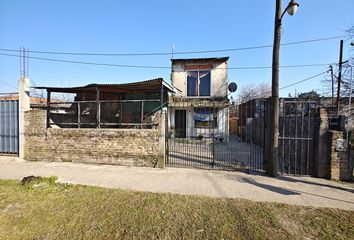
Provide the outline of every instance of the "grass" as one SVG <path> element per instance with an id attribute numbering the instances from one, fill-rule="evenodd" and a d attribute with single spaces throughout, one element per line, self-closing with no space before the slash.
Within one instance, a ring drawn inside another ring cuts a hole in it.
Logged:
<path id="1" fill-rule="evenodd" d="M 245 200 L 229 199 L 150 193 L 108 189 L 78 185 L 55 184 L 56 178 L 45 178 L 24 184 L 18 181 L 8 180 L 0 180 L 0 239 L 354 239 L 354 212 L 335 209 L 300 207 L 273 203 L 258 203 Z"/>

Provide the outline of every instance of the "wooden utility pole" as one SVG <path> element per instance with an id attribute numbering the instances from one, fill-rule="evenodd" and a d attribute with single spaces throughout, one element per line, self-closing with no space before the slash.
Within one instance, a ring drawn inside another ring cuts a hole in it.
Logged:
<path id="1" fill-rule="evenodd" d="M 270 127 L 270 140 L 268 152 L 267 167 L 267 171 L 268 175 L 273 176 L 277 176 L 278 154 L 278 143 L 279 121 L 279 55 L 280 47 L 281 31 L 282 9 L 282 0 L 276 0 L 275 24 L 274 29 L 273 55 L 272 62 L 272 94 L 270 108 L 270 119 L 269 123 Z"/>
<path id="2" fill-rule="evenodd" d="M 342 62 L 343 50 L 343 40 L 341 40 L 340 43 L 340 48 L 339 63 L 339 67 L 338 80 L 337 97 L 337 112 L 338 116 L 340 112 L 340 90 L 341 84 L 342 72 L 342 68 L 343 60 Z"/>

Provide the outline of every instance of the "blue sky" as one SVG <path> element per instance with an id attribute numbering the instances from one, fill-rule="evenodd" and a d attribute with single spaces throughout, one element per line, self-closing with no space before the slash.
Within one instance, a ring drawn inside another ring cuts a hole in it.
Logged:
<path id="1" fill-rule="evenodd" d="M 135 0 L 125 1 L 69 1 L 65 0 L 55 1 L 31 0 L 33 1 L 0 0 L 0 48 L 15 49 L 22 47 L 43 51 L 118 53 L 170 52 L 172 44 L 176 46 L 176 52 L 248 47 L 272 44 L 274 23 L 275 0 L 231 1 L 222 0 L 216 1 L 166 1 L 139 1 Z M 168 81 L 170 77 L 170 69 L 142 69 L 96 66 L 51 62 L 30 59 L 29 77 L 35 85 L 56 86 L 73 86 L 94 83 L 117 83 L 138 81 L 161 77 Z M 349 25 L 354 24 L 354 0 L 335 1 L 331 0 L 298 0 L 300 7 L 296 15 L 292 17 L 285 15 L 283 22 L 282 43 L 312 39 L 340 36 Z M 339 39 L 281 47 L 281 65 L 313 64 L 338 62 L 339 46 Z M 197 57 L 230 56 L 229 67 L 271 66 L 272 48 L 204 54 L 181 55 L 176 57 Z M 120 64 L 164 66 L 170 66 L 170 56 L 108 57 L 31 54 L 31 56 L 93 62 Z M 15 92 L 19 74 L 19 58 L 0 55 L 0 92 Z M 234 81 L 241 87 L 248 84 L 256 84 L 262 82 L 271 82 L 271 69 L 259 70 L 229 70 L 229 81 Z M 284 86 L 324 71 L 327 66 L 302 68 L 280 69 L 280 86 Z M 312 80 L 281 91 L 281 95 L 286 96 L 296 90 L 302 92 L 314 89 L 321 90 L 321 76 Z M 349 42 L 345 42 L 344 59 L 349 57 Z M 284 8 L 288 1 L 283 1 Z"/>

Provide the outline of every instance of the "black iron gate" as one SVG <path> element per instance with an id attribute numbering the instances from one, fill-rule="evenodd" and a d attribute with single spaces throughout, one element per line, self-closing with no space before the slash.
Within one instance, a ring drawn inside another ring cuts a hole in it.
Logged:
<path id="1" fill-rule="evenodd" d="M 183 101 L 170 103 L 168 108 L 167 151 L 167 166 L 200 168 L 207 169 L 240 170 L 264 170 L 265 132 L 265 122 L 266 100 L 253 100 L 246 103 L 239 104 L 220 101 L 187 100 Z"/>
<path id="2" fill-rule="evenodd" d="M 285 99 L 281 99 L 280 103 L 279 136 L 279 146 L 278 171 L 282 174 L 309 175 L 313 175 L 314 167 L 314 140 L 315 126 L 317 114 L 316 115 L 317 107 L 317 103 L 313 101 L 304 101 Z"/>

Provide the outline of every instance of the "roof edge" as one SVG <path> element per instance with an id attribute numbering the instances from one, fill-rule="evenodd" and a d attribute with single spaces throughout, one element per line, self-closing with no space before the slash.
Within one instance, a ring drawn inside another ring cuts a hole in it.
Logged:
<path id="1" fill-rule="evenodd" d="M 163 78 L 157 78 L 153 79 L 142 81 L 128 83 L 108 84 L 99 84 L 95 83 L 86 85 L 85 86 L 69 87 L 47 87 L 43 86 L 33 87 L 33 88 L 37 89 L 54 90 L 52 91 L 59 90 L 75 90 L 88 88 L 99 87 L 110 87 L 108 86 L 122 87 L 137 84 L 148 84 L 149 82 L 153 82 L 160 81 L 162 85 L 168 89 L 169 91 L 173 92 L 175 91 L 173 87 L 165 81 L 164 80 Z"/>
<path id="2" fill-rule="evenodd" d="M 201 58 L 186 58 L 174 59 L 170 59 L 172 63 L 175 62 L 184 62 L 201 61 L 216 61 L 225 62 L 229 60 L 229 57 L 227 56 L 225 57 L 217 57 Z"/>

